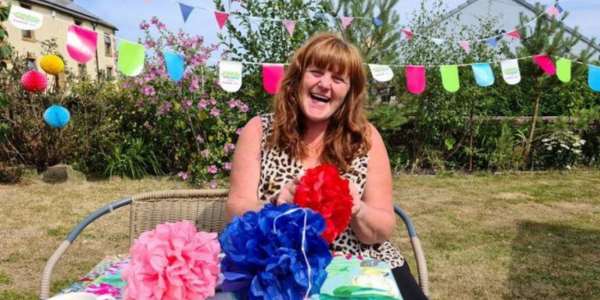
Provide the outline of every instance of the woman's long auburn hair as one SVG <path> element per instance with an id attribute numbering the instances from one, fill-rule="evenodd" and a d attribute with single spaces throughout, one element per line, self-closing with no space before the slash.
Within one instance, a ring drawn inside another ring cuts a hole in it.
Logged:
<path id="1" fill-rule="evenodd" d="M 350 81 L 350 88 L 342 104 L 330 118 L 324 138 L 323 150 L 320 158 L 323 163 L 330 163 L 335 165 L 343 171 L 347 171 L 353 159 L 358 155 L 366 154 L 371 146 L 369 138 L 370 132 L 368 122 L 363 109 L 366 95 L 366 76 L 361 56 L 356 47 L 331 33 L 319 33 L 310 38 L 304 45 L 295 52 L 281 82 L 279 91 L 274 97 L 274 115 L 272 133 L 267 140 L 268 147 L 276 147 L 284 151 L 294 159 L 302 159 L 307 157 L 307 150 L 302 139 L 305 121 L 300 106 L 300 89 L 303 76 L 309 66 L 313 65 L 338 74 L 348 74 Z"/>

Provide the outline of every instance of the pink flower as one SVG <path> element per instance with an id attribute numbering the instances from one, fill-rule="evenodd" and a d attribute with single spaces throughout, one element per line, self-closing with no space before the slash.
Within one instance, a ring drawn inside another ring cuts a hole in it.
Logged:
<path id="1" fill-rule="evenodd" d="M 148 30 L 150 26 L 145 20 L 141 22 L 139 26 L 141 30 Z"/>
<path id="2" fill-rule="evenodd" d="M 168 101 L 166 102 L 164 102 L 159 108 L 157 115 L 164 115 L 171 111 L 172 107 L 172 103 Z"/>
<path id="3" fill-rule="evenodd" d="M 236 134 L 239 135 L 241 134 L 242 128 L 238 128 L 237 130 L 236 128 Z"/>
<path id="4" fill-rule="evenodd" d="M 208 158 L 210 155 L 210 151 L 207 149 L 201 151 L 201 155 L 205 158 Z"/>
<path id="5" fill-rule="evenodd" d="M 193 224 L 187 220 L 182 222 L 160 224 L 153 230 L 142 233 L 130 249 L 131 260 L 122 273 L 123 280 L 127 283 L 125 289 L 125 299 L 130 300 L 137 299 L 160 300 L 191 299 L 203 299 L 213 296 L 220 271 L 219 254 L 221 249 L 215 233 L 198 232 Z"/>
<path id="6" fill-rule="evenodd" d="M 217 181 L 213 179 L 213 181 L 212 179 L 209 183 L 209 187 L 212 189 L 216 189 L 218 186 Z"/>
<path id="7" fill-rule="evenodd" d="M 158 24 L 160 22 L 158 18 L 159 17 L 153 16 L 151 19 L 151 24 L 157 25 L 155 24 Z"/>
<path id="8" fill-rule="evenodd" d="M 224 151 L 226 155 L 233 151 L 234 149 L 235 151 L 235 145 L 230 143 L 228 143 L 224 145 Z"/>
<path id="9" fill-rule="evenodd" d="M 218 117 L 221 113 L 221 111 L 215 107 L 213 107 L 210 112 L 210 116 L 211 115 L 215 117 Z"/>
<path id="10" fill-rule="evenodd" d="M 188 179 L 190 175 L 188 172 L 184 172 L 182 171 L 177 174 L 177 175 L 180 179 L 184 181 Z"/>
<path id="11" fill-rule="evenodd" d="M 237 107 L 238 101 L 239 100 L 232 99 L 228 101 L 228 107 L 231 109 Z"/>
<path id="12" fill-rule="evenodd" d="M 207 170 L 209 174 L 213 174 L 213 175 L 217 173 L 218 173 L 218 169 L 217 166 L 213 165 L 211 165 L 207 167 Z"/>
<path id="13" fill-rule="evenodd" d="M 228 171 L 231 170 L 231 163 L 229 162 L 225 162 L 223 165 L 223 169 Z"/>
<path id="14" fill-rule="evenodd" d="M 208 107 L 208 103 L 207 100 L 203 99 L 201 99 L 198 104 L 197 106 L 199 110 L 203 110 L 207 108 Z"/>
<path id="15" fill-rule="evenodd" d="M 189 90 L 190 92 L 194 92 L 196 91 L 200 88 L 198 79 L 197 77 L 193 77 L 190 83 Z"/>
<path id="16" fill-rule="evenodd" d="M 182 107 L 184 110 L 188 110 L 189 109 L 193 106 L 193 102 L 190 100 L 186 100 L 182 102 Z"/>
<path id="17" fill-rule="evenodd" d="M 217 104 L 217 101 L 213 98 L 210 99 L 210 104 L 214 106 L 215 105 Z"/>
<path id="18" fill-rule="evenodd" d="M 147 85 L 148 86 L 144 86 L 142 90 L 142 94 L 146 96 L 153 96 L 157 93 L 156 92 L 153 86 Z"/>

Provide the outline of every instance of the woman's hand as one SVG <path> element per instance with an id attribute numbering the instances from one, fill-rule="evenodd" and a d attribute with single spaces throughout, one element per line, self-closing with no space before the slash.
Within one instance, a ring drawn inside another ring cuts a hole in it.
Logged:
<path id="1" fill-rule="evenodd" d="M 294 201 L 294 197 L 296 189 L 296 187 L 300 181 L 298 176 L 296 178 L 289 182 L 285 184 L 281 190 L 271 199 L 271 203 L 276 204 L 274 205 L 279 205 L 287 203 L 293 203 Z"/>
<path id="2" fill-rule="evenodd" d="M 363 209 L 365 204 L 363 202 L 358 191 L 358 188 L 354 182 L 350 181 L 349 180 L 350 195 L 351 193 L 353 203 L 351 213 L 353 217 L 357 216 Z"/>

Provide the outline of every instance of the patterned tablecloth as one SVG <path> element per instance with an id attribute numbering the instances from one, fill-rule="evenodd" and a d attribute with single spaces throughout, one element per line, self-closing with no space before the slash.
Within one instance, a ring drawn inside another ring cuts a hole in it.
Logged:
<path id="1" fill-rule="evenodd" d="M 387 264 L 374 260 L 341 255 L 335 257 L 327 269 L 328 276 L 321 289 L 321 297 L 314 295 L 311 299 L 345 299 L 362 298 L 385 300 L 394 299 L 402 299 L 389 268 Z M 98 295 L 110 295 L 118 300 L 122 300 L 125 283 L 121 277 L 121 272 L 130 259 L 126 255 L 108 256 L 94 267 L 91 271 L 69 287 L 61 291 L 61 293 L 86 292 Z M 219 293 L 211 300 L 226 300 L 235 299 L 231 293 Z"/>

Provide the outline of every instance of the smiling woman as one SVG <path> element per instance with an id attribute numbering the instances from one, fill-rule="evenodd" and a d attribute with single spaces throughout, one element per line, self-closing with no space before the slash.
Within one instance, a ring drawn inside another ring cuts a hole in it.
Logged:
<path id="1" fill-rule="evenodd" d="M 387 262 L 393 269 L 393 273 L 404 299 L 425 299 L 424 295 L 414 280 L 402 255 L 388 240 L 393 232 L 395 221 L 392 200 L 392 177 L 387 153 L 380 134 L 367 120 L 363 109 L 366 92 L 366 76 L 362 59 L 358 50 L 352 45 L 334 34 L 322 33 L 314 36 L 296 51 L 285 73 L 279 92 L 274 98 L 273 113 L 255 117 L 242 129 L 235 152 L 230 180 L 230 192 L 227 204 L 227 216 L 231 218 L 252 210 L 260 210 L 263 205 L 270 202 L 279 205 L 292 202 L 299 177 L 308 169 L 324 163 L 334 165 L 343 177 L 349 181 L 352 201 L 350 226 L 330 244 L 331 251 L 373 258 Z"/>

